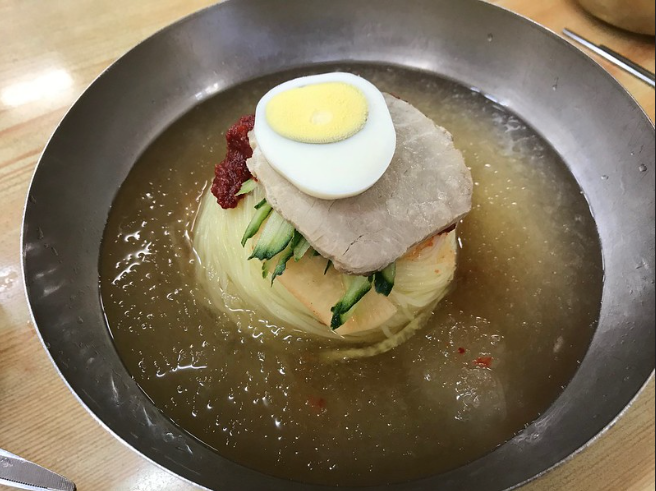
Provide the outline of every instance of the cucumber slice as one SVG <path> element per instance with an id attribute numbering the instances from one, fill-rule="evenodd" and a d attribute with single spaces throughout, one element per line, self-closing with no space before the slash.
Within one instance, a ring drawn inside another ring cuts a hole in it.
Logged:
<path id="1" fill-rule="evenodd" d="M 396 271 L 396 263 L 393 263 L 383 270 L 379 272 L 375 273 L 374 278 L 375 289 L 377 293 L 387 296 L 389 296 L 394 286 Z"/>
<path id="2" fill-rule="evenodd" d="M 352 277 L 352 281 L 345 295 L 331 310 L 333 313 L 331 324 L 333 331 L 343 325 L 353 313 L 353 308 L 372 288 L 373 277 L 367 277 L 359 276 L 357 277 Z"/>
<path id="3" fill-rule="evenodd" d="M 262 278 L 265 279 L 268 277 L 270 268 L 270 261 L 263 261 L 262 264 Z"/>
<path id="4" fill-rule="evenodd" d="M 240 196 L 248 194 L 253 191 L 257 187 L 258 183 L 253 179 L 249 179 L 243 183 L 239 191 L 236 195 L 236 196 Z"/>
<path id="5" fill-rule="evenodd" d="M 245 232 L 241 242 L 242 247 L 245 246 L 246 242 L 250 239 L 257 234 L 262 224 L 266 219 L 272 211 L 272 207 L 264 200 L 255 207 L 257 211 L 254 215 Z"/>
<path id="6" fill-rule="evenodd" d="M 288 247 L 283 251 L 279 257 L 279 260 L 273 274 L 271 282 L 272 286 L 276 278 L 284 273 L 286 269 L 288 261 L 294 256 L 294 252 L 299 243 L 304 240 L 301 234 L 295 231 L 293 237 Z"/>
<path id="7" fill-rule="evenodd" d="M 301 240 L 295 247 L 293 253 L 294 258 L 297 262 L 301 260 L 309 250 L 311 247 L 310 243 L 303 237 L 301 235 Z"/>
<path id="8" fill-rule="evenodd" d="M 295 231 L 294 227 L 290 223 L 283 219 L 281 215 L 274 211 L 271 214 L 268 220 L 253 252 L 249 259 L 257 258 L 263 261 L 271 259 L 284 250 L 289 244 L 293 237 Z"/>
<path id="9" fill-rule="evenodd" d="M 285 272 L 288 261 L 293 257 L 293 250 L 291 247 L 287 247 L 280 256 L 277 264 L 272 276 L 271 282 L 272 286 L 277 277 L 281 275 Z"/>

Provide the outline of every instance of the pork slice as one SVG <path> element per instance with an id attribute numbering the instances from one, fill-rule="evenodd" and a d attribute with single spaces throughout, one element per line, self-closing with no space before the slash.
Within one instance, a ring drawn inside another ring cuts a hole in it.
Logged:
<path id="1" fill-rule="evenodd" d="M 390 95 L 384 94 L 398 135 L 395 155 L 386 173 L 373 187 L 358 196 L 337 200 L 323 200 L 305 194 L 279 174 L 270 166 L 257 144 L 252 133 L 249 135 L 254 149 L 253 157 L 247 162 L 249 169 L 263 186 L 270 205 L 295 227 L 323 257 L 330 259 L 338 271 L 348 274 L 365 275 L 381 270 L 407 253 L 411 248 L 432 236 L 456 224 L 470 211 L 473 188 L 472 177 L 461 153 L 455 148 L 452 136 L 411 105 Z"/>

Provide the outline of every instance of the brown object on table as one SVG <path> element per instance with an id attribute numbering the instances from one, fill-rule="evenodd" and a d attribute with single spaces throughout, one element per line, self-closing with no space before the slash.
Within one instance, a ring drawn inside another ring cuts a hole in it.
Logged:
<path id="1" fill-rule="evenodd" d="M 30 179 L 42 149 L 66 111 L 88 84 L 121 54 L 157 30 L 192 12 L 216 2 L 212 0 L 59 0 L 42 2 L 0 1 L 0 32 L 3 38 L 0 55 L 0 446 L 46 467 L 55 469 L 75 481 L 79 490 L 143 490 L 192 491 L 194 487 L 174 477 L 133 453 L 103 429 L 80 405 L 56 373 L 32 326 L 22 284 L 19 247 L 22 212 Z M 649 491 L 654 489 L 654 385 L 653 381 L 620 422 L 587 450 L 566 464 L 526 487 L 526 491 L 578 490 L 611 491 Z M 653 71 L 654 67 L 654 46 L 652 41 L 614 29 L 584 14 L 573 0 L 493 0 L 497 4 L 525 15 L 558 32 L 567 26 L 584 36 L 611 47 Z M 603 64 L 637 99 L 653 120 L 654 116 L 654 97 L 652 88 L 603 60 Z"/>
<path id="2" fill-rule="evenodd" d="M 611 24 L 630 31 L 653 36 L 656 32 L 655 20 L 656 14 L 656 3 L 652 0 L 578 0 L 581 5 L 593 15 Z"/>

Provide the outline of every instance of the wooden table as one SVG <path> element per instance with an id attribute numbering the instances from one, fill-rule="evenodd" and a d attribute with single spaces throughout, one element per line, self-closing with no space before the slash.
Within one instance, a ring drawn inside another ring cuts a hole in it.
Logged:
<path id="1" fill-rule="evenodd" d="M 187 14 L 211 4 L 214 0 L 0 0 L 0 446 L 68 476 L 75 481 L 81 491 L 112 490 L 190 490 L 194 488 L 145 461 L 112 437 L 81 407 L 56 373 L 40 343 L 30 320 L 21 280 L 19 242 L 23 204 L 33 169 L 48 138 L 65 112 L 85 87 L 112 62 L 130 48 L 157 30 Z M 529 491 L 544 490 L 646 491 L 654 489 L 654 385 L 653 381 L 621 421 L 594 445 L 570 462 L 527 487 Z M 558 32 L 566 26 L 614 48 L 654 70 L 654 40 L 618 31 L 589 17 L 570 0 L 494 0 L 498 4 L 528 16 Z M 630 90 L 653 119 L 654 115 L 654 92 L 644 84 L 606 63 L 607 68 Z"/>

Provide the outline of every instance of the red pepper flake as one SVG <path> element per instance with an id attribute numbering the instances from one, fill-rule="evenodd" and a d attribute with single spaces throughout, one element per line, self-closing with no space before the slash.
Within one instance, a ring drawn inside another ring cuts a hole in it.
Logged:
<path id="1" fill-rule="evenodd" d="M 251 115 L 243 117 L 226 132 L 227 154 L 224 160 L 215 167 L 215 176 L 211 190 L 219 205 L 225 209 L 235 208 L 244 196 L 236 196 L 244 182 L 250 179 L 252 176 L 245 162 L 252 157 L 253 151 L 250 145 L 248 133 L 254 129 L 255 115 Z"/>
<path id="2" fill-rule="evenodd" d="M 461 347 L 458 350 L 458 352 L 459 354 L 463 355 L 468 351 L 465 348 Z"/>
<path id="3" fill-rule="evenodd" d="M 307 401 L 308 405 L 314 409 L 318 412 L 323 412 L 326 408 L 327 402 L 324 398 L 315 396 L 309 396 Z"/>
<path id="4" fill-rule="evenodd" d="M 493 358 L 490 356 L 486 356 L 484 357 L 480 357 L 476 359 L 474 363 L 478 366 L 480 367 L 490 369 L 493 362 Z"/>

